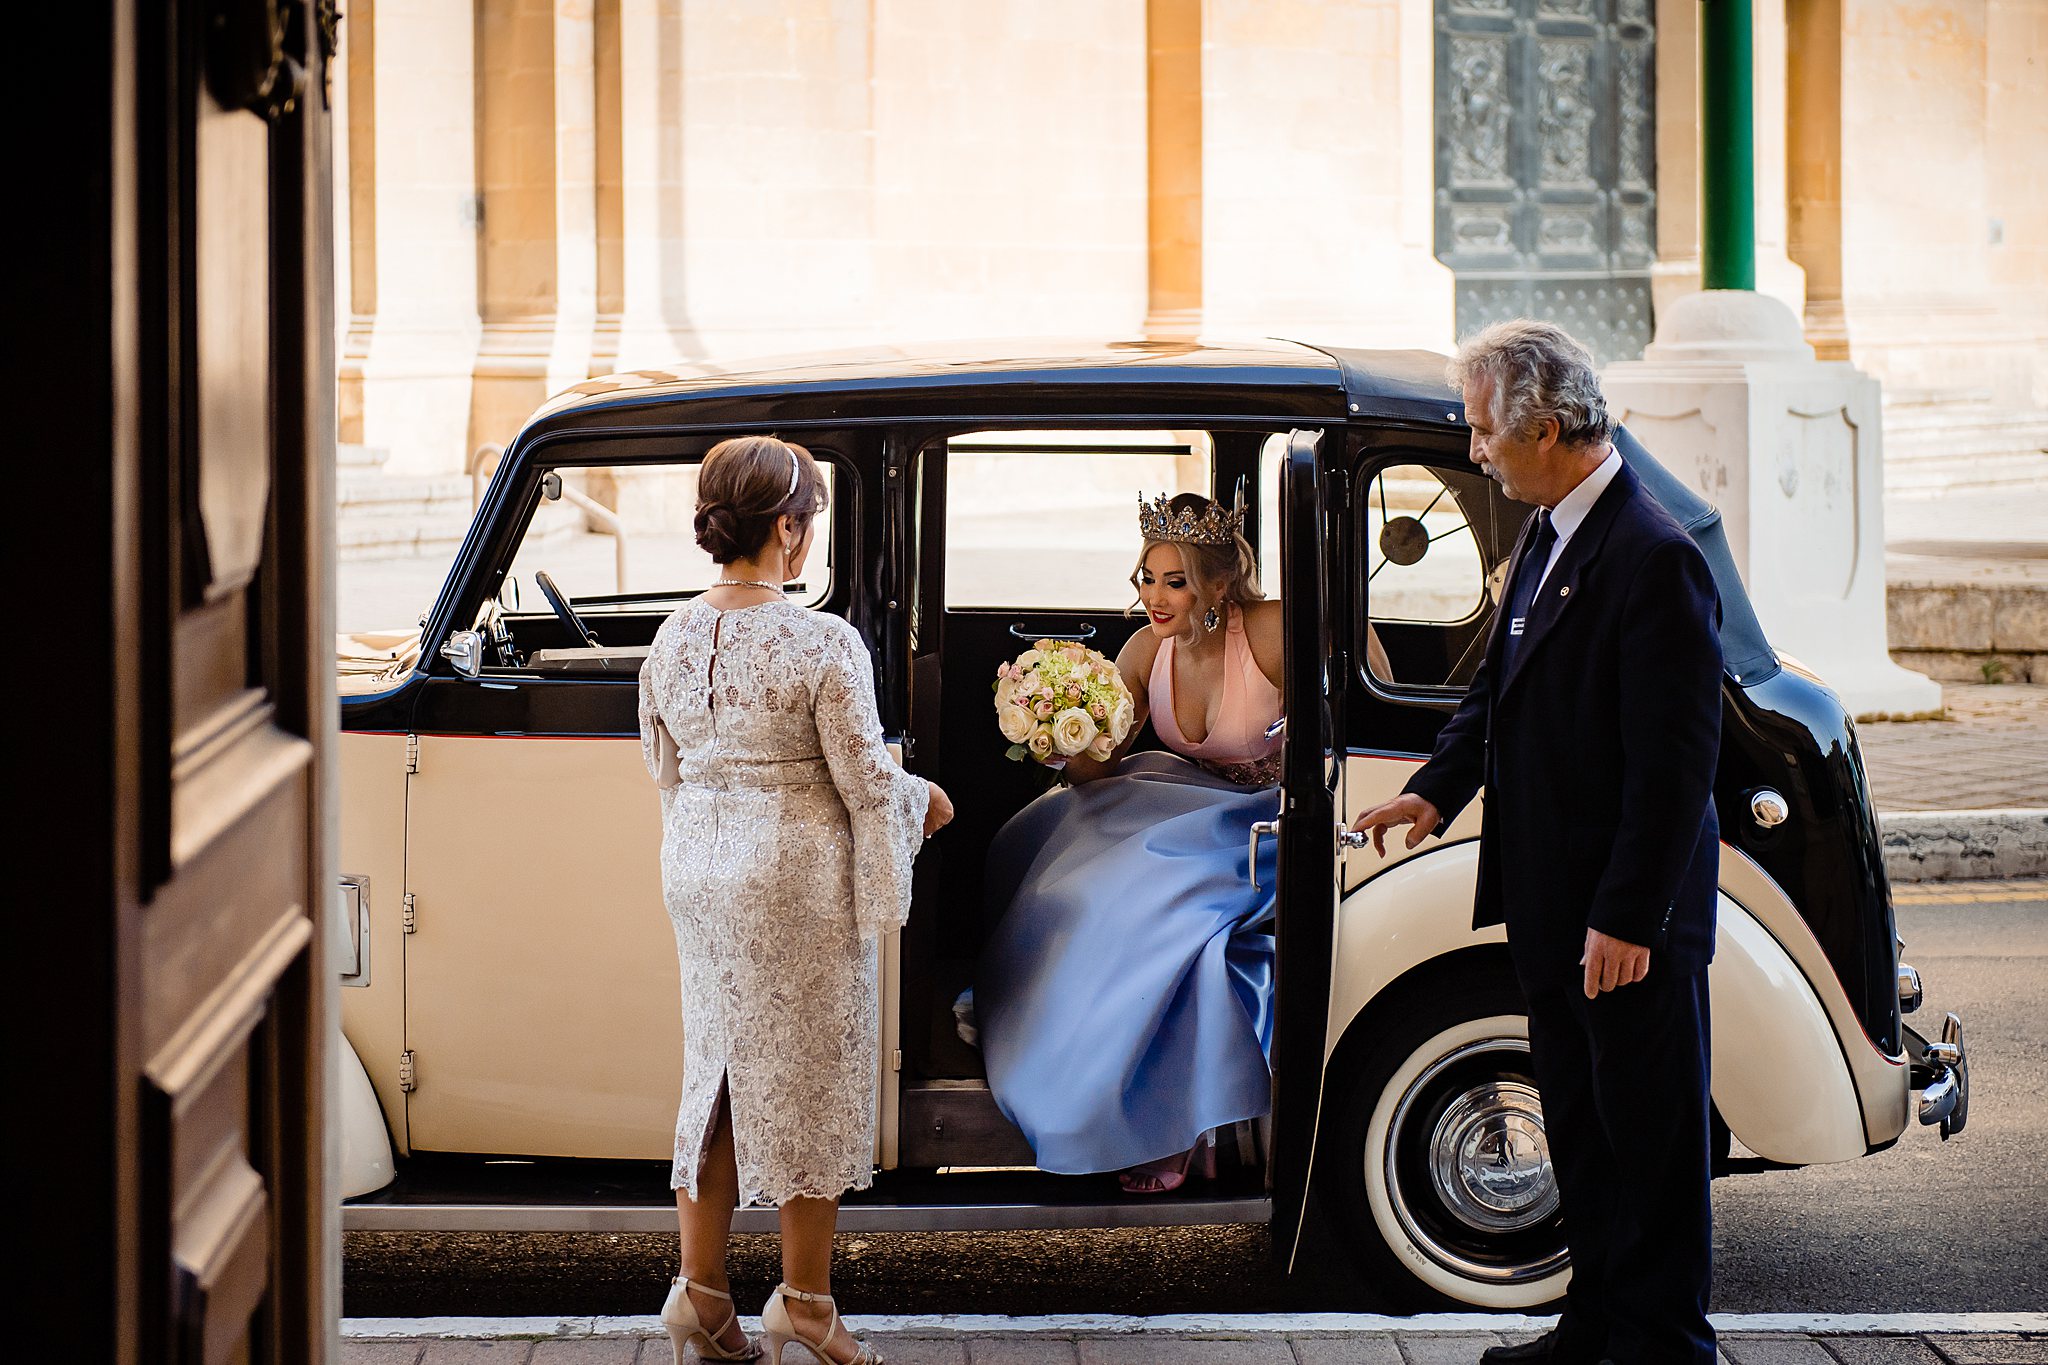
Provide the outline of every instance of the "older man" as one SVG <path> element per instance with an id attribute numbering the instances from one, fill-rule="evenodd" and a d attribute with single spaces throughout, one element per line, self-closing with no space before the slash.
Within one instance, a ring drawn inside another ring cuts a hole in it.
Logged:
<path id="1" fill-rule="evenodd" d="M 1610 444 L 1612 426 L 1589 355 L 1558 327 L 1526 320 L 1493 325 L 1464 344 L 1450 368 L 1464 395 L 1473 460 L 1514 499 L 1537 507 L 1518 544 L 1483 666 L 1429 759 L 1398 797 L 1358 818 L 1383 853 L 1385 829 L 1408 824 L 1408 848 L 1448 822 L 1485 787 L 1474 926 L 1503 923 L 1529 1010 L 1531 1048 L 1575 1271 L 1559 1326 L 1535 1342 L 1486 1351 L 1487 1365 L 1713 1365 L 1717 1351 L 1706 1315 L 1710 1270 L 1707 968 L 1714 939 L 1718 829 L 1712 797 L 1720 711 L 1719 604 L 1707 564 L 1685 532 L 1643 488 Z"/>

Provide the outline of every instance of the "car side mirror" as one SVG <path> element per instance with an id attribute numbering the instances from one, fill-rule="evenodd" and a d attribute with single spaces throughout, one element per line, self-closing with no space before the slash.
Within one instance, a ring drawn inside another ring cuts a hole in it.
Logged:
<path id="1" fill-rule="evenodd" d="M 449 660 L 463 677 L 474 678 L 480 676 L 483 653 L 483 637 L 479 632 L 472 630 L 454 631 L 440 649 L 442 657 Z"/>
<path id="2" fill-rule="evenodd" d="M 548 501 L 555 501 L 561 499 L 563 492 L 563 481 L 560 472 L 551 470 L 542 476 L 541 487 L 543 498 Z"/>

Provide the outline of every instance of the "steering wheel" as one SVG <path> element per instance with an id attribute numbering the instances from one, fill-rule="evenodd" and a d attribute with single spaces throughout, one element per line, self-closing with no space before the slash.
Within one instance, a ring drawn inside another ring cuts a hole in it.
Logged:
<path id="1" fill-rule="evenodd" d="M 574 638 L 593 648 L 599 647 L 598 637 L 584 622 L 576 612 L 567 596 L 561 592 L 546 571 L 537 570 L 534 575 L 535 582 L 557 617 Z"/>

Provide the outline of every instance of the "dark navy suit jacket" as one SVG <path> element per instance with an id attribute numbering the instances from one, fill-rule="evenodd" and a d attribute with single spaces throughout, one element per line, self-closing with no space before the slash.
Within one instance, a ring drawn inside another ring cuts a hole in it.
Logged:
<path id="1" fill-rule="evenodd" d="M 1486 656 L 1463 703 L 1440 734 L 1433 756 L 1406 786 L 1435 805 L 1446 825 L 1485 787 L 1474 926 L 1505 923 L 1517 969 L 1526 982 L 1579 974 L 1587 927 L 1652 950 L 1652 964 L 1697 971 L 1713 956 L 1719 839 L 1712 792 L 1719 742 L 1722 660 L 1718 636 L 1719 602 L 1709 568 L 1689 536 L 1624 465 L 1568 541 L 1537 596 L 1512 667 L 1502 676 L 1505 612 L 1498 613 Z M 1533 516 L 1515 550 L 1517 570 L 1532 534 Z"/>

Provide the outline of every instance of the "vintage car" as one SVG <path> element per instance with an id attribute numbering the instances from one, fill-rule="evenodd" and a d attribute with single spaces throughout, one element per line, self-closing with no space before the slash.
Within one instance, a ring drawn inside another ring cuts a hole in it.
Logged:
<path id="1" fill-rule="evenodd" d="M 1558 1299 L 1570 1269 L 1521 1004 L 1500 929 L 1471 929 L 1478 803 L 1439 838 L 1382 859 L 1343 832 L 1350 815 L 1393 794 L 1425 756 L 1480 658 L 1505 562 L 1526 512 L 1472 466 L 1461 403 L 1435 353 L 1347 351 L 1274 341 L 1235 347 L 1151 342 L 830 355 L 734 373 L 641 372 L 584 383 L 546 404 L 504 453 L 417 642 L 345 676 L 341 709 L 345 1228 L 666 1230 L 681 1043 L 674 950 L 658 879 L 658 804 L 636 741 L 636 670 L 660 621 L 714 575 L 690 536 L 694 462 L 723 437 L 768 430 L 808 445 L 831 475 L 815 574 L 791 594 L 855 624 L 873 651 L 881 717 L 904 763 L 952 792 L 960 814 L 921 854 L 910 923 L 881 944 L 879 1178 L 842 1212 L 845 1229 L 966 1229 L 1265 1222 L 1285 1266 L 1344 1261 L 1387 1297 L 1515 1309 Z M 1123 1197 L 1111 1178 L 1044 1174 L 995 1104 L 954 1010 L 987 928 L 984 857 L 995 830 L 1043 786 L 1035 769 L 1007 760 L 989 702 L 995 667 L 1038 637 L 1073 636 L 1112 653 L 1142 619 L 1130 611 L 1137 494 L 1191 489 L 1243 499 L 1286 630 L 1284 778 L 1267 833 L 1279 841 L 1273 1115 L 1229 1135 L 1237 1162 L 1169 1197 Z M 1891 1147 L 1914 1117 L 1952 1133 L 1967 1117 L 1967 1066 L 1954 1014 L 1930 1043 L 1904 1025 L 1922 990 L 1901 951 L 1853 721 L 1824 683 L 1772 652 L 1747 601 L 1712 509 L 1621 433 L 1619 449 L 1710 559 L 1725 604 L 1719 940 L 1712 972 L 1715 1127 L 1723 1172 L 1844 1161 Z M 1368 666 L 1367 623 L 1383 644 L 1389 677 Z M 740 1229 L 772 1227 L 768 1211 L 746 1210 Z"/>

